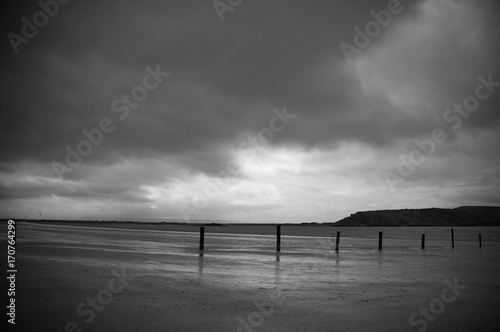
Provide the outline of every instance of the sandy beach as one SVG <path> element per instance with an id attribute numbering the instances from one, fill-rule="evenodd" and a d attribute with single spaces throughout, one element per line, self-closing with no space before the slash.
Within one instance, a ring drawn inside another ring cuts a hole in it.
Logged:
<path id="1" fill-rule="evenodd" d="M 20 223 L 18 229 L 17 261 L 18 267 L 16 328 L 29 331 L 312 331 L 496 331 L 500 306 L 500 244 L 496 236 L 480 248 L 472 241 L 457 242 L 454 250 L 442 239 L 430 240 L 428 249 L 421 250 L 416 242 L 406 246 L 391 246 L 390 238 L 382 251 L 376 250 L 375 241 L 353 236 L 344 240 L 345 248 L 336 253 L 331 245 L 331 239 L 315 237 L 282 236 L 282 253 L 276 256 L 273 235 L 226 234 L 206 232 L 204 256 L 198 254 L 198 233 L 150 230 L 134 230 Z"/>

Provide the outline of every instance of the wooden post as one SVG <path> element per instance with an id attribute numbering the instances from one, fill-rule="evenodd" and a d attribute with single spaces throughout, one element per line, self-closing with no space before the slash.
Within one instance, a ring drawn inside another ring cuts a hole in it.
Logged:
<path id="1" fill-rule="evenodd" d="M 482 245 L 481 232 L 480 234 L 479 232 L 479 246 L 481 249 Z"/>
<path id="2" fill-rule="evenodd" d="M 421 249 L 425 249 L 425 234 L 422 234 L 421 241 Z"/>
<path id="3" fill-rule="evenodd" d="M 337 252 L 339 251 L 339 247 L 340 235 L 340 231 L 337 231 L 336 237 L 336 241 L 335 250 Z"/>
<path id="4" fill-rule="evenodd" d="M 452 249 L 453 247 L 454 249 L 454 231 L 452 227 L 451 232 Z"/>
<path id="5" fill-rule="evenodd" d="M 379 247 L 378 245 L 379 250 L 382 250 L 382 239 L 383 235 L 382 231 L 379 231 Z"/>
<path id="6" fill-rule="evenodd" d="M 280 225 L 277 225 L 276 228 L 276 251 L 279 252 L 280 252 L 281 246 L 280 240 L 281 234 L 281 232 Z"/>
<path id="7" fill-rule="evenodd" d="M 200 227 L 200 237 L 199 250 L 202 251 L 204 250 L 204 227 Z"/>

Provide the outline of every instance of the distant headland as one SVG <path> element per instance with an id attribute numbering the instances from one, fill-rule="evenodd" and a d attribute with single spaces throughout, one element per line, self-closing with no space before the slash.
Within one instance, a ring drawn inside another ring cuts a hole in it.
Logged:
<path id="1" fill-rule="evenodd" d="M 452 209 L 435 208 L 415 209 L 383 210 L 357 212 L 335 223 L 334 226 L 437 226 L 500 226 L 500 207 L 478 206 L 464 206 Z"/>

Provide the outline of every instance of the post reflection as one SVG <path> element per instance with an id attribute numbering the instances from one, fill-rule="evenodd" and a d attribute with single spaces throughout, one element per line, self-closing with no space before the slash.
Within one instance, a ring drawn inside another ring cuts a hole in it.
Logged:
<path id="1" fill-rule="evenodd" d="M 199 256 L 198 257 L 198 275 L 200 279 L 203 277 L 204 263 L 204 258 L 203 253 L 200 252 Z"/>
<path id="2" fill-rule="evenodd" d="M 276 254 L 275 269 L 275 283 L 278 284 L 281 282 L 281 268 L 280 263 L 281 265 L 280 258 L 280 254 L 278 253 Z"/>
<path id="3" fill-rule="evenodd" d="M 383 261 L 383 251 L 380 251 L 379 249 L 378 262 L 378 266 L 381 267 L 382 267 Z"/>

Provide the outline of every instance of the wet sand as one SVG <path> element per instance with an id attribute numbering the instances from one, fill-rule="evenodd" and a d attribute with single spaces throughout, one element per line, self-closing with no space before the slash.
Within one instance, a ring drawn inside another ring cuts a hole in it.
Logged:
<path id="1" fill-rule="evenodd" d="M 417 245 L 395 246 L 379 251 L 367 239 L 351 237 L 339 254 L 332 250 L 331 241 L 312 237 L 282 237 L 282 254 L 275 256 L 273 236 L 253 235 L 206 234 L 204 255 L 200 258 L 198 250 L 198 233 L 57 226 L 20 223 L 17 252 L 18 269 L 17 326 L 32 331 L 61 331 L 67 330 L 99 331 L 394 331 L 456 331 L 497 331 L 499 321 L 500 297 L 500 242 L 490 242 L 479 249 L 474 243 L 458 242 L 454 250 L 442 241 L 429 242 L 429 249 L 421 250 Z M 428 318 L 417 312 L 426 308 Z M 413 327 L 408 321 L 414 312 Z"/>

